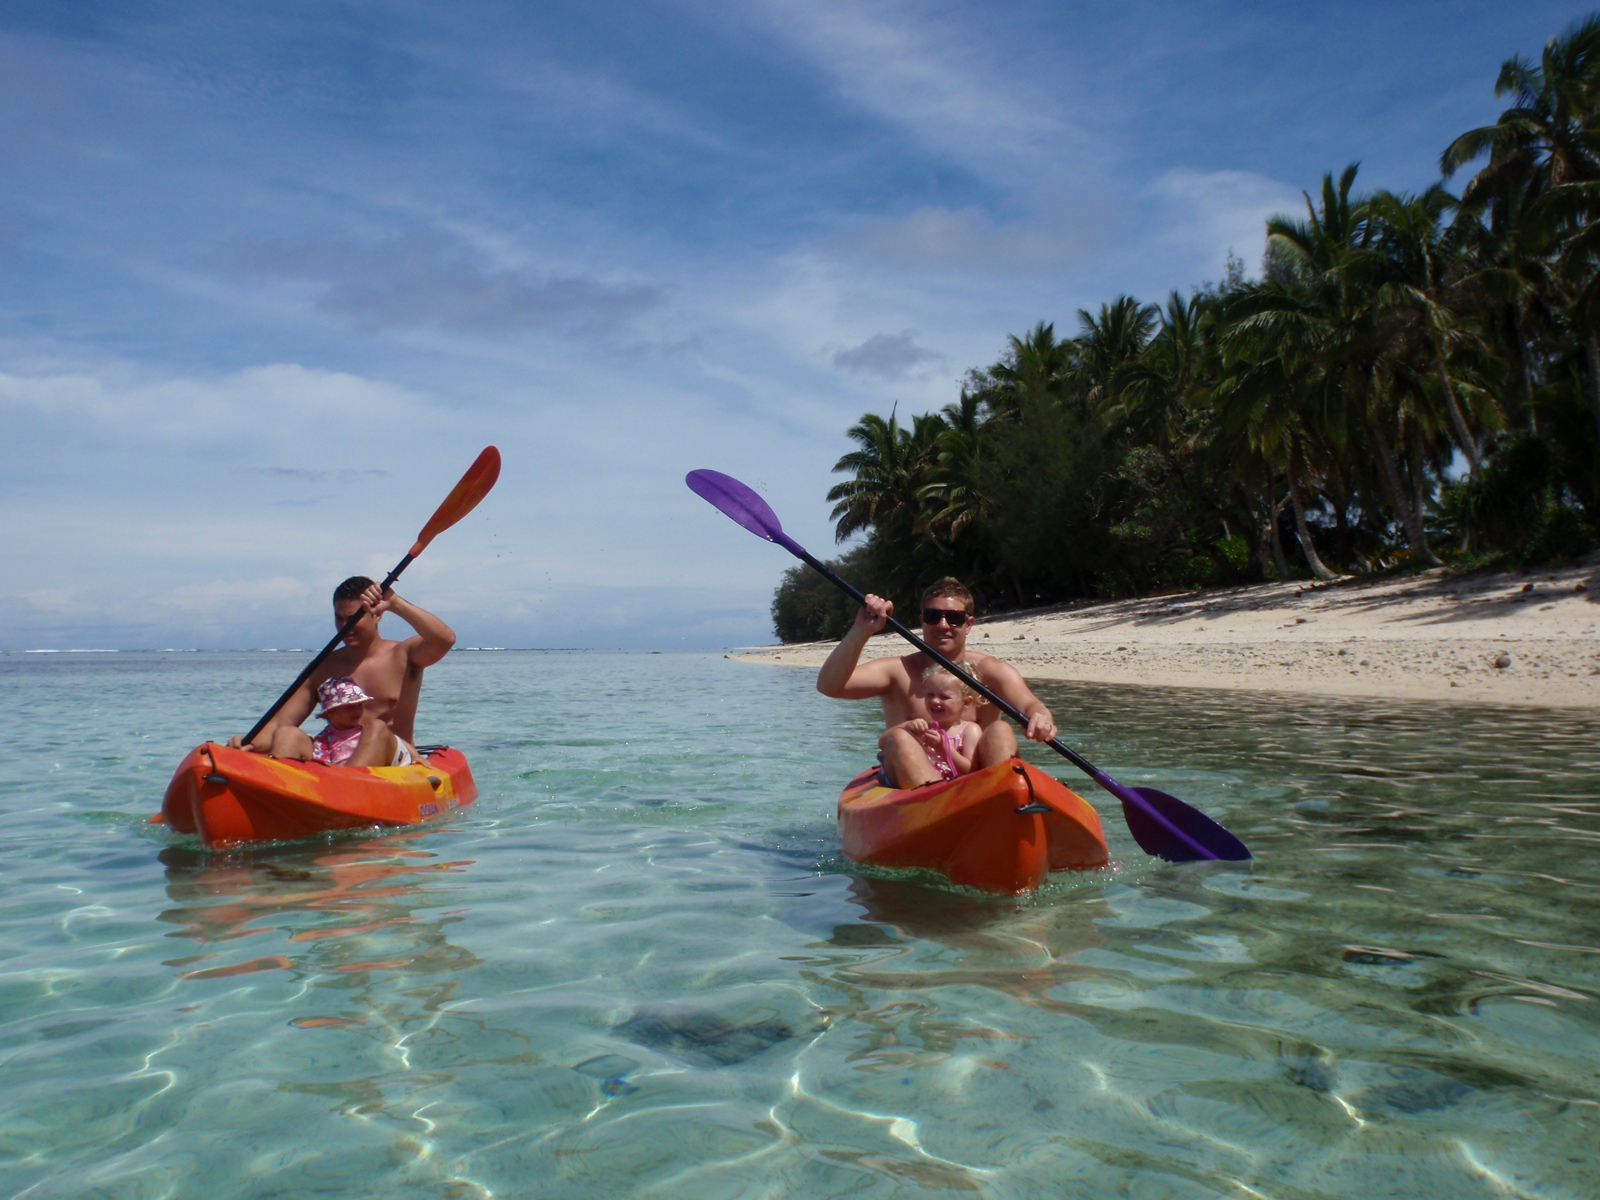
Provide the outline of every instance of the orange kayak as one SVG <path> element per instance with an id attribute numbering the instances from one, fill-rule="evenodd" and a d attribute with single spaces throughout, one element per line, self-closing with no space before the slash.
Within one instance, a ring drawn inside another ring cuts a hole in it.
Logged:
<path id="1" fill-rule="evenodd" d="M 434 750 L 417 763 L 399 767 L 352 767 L 283 760 L 205 742 L 189 754 L 179 766 L 165 794 L 162 813 L 152 819 L 183 833 L 198 833 L 207 845 L 215 847 L 259 840 L 299 839 L 328 831 L 382 825 L 411 825 L 474 802 L 478 793 L 464 754 L 448 747 Z"/>
<path id="2" fill-rule="evenodd" d="M 1017 758 L 958 778 L 907 791 L 884 787 L 876 766 L 855 777 L 840 796 L 838 812 L 844 854 L 852 860 L 888 866 L 929 868 L 943 873 L 956 884 L 1013 895 L 1039 887 L 1051 870 L 1096 868 L 1110 861 L 1098 814 L 1088 803 L 1057 780 Z"/>

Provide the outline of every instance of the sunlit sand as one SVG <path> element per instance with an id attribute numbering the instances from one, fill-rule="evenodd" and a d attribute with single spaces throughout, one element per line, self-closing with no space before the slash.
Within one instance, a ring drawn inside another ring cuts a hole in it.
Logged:
<path id="1" fill-rule="evenodd" d="M 1600 707 L 1600 554 L 1568 566 L 1532 572 L 1449 577 L 1443 570 L 1385 581 L 1344 580 L 1332 585 L 1272 584 L 1026 611 L 981 621 L 969 645 L 1005 658 L 1037 679 L 1570 707 Z M 820 666 L 832 642 L 743 650 L 732 656 L 744 661 Z M 891 633 L 873 640 L 868 656 L 903 653 L 905 642 Z"/>

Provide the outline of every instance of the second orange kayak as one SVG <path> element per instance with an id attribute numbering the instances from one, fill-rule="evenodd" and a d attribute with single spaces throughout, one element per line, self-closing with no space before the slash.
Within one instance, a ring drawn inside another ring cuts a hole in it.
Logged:
<path id="1" fill-rule="evenodd" d="M 225 846 L 249 841 L 303 838 L 327 831 L 374 826 L 414 824 L 475 801 L 478 791 L 463 753 L 443 747 L 408 766 L 364 768 L 282 760 L 206 742 L 189 753 L 177 770 L 164 797 L 161 820 L 180 833 L 198 833 L 208 846 Z"/>
<path id="2" fill-rule="evenodd" d="M 1012 895 L 1037 888 L 1052 870 L 1104 867 L 1110 857 L 1098 815 L 1088 803 L 1057 780 L 1017 758 L 959 778 L 904 791 L 883 786 L 876 766 L 853 779 L 840 796 L 838 812 L 844 854 L 853 860 L 887 866 L 927 868 L 941 872 L 957 884 Z"/>

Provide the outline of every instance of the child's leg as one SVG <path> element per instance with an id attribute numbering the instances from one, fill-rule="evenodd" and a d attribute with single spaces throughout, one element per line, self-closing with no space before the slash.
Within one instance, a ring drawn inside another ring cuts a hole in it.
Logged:
<path id="1" fill-rule="evenodd" d="M 913 734 L 901 729 L 890 729 L 882 741 L 882 762 L 894 787 L 905 789 L 914 788 L 941 781 L 942 776 L 933 766 L 923 745 Z"/>
<path id="2" fill-rule="evenodd" d="M 995 765 L 1017 756 L 1018 744 L 1010 722 L 1003 719 L 995 721 L 983 731 L 973 763 L 974 770 Z"/>
<path id="3" fill-rule="evenodd" d="M 391 765 L 395 759 L 397 738 L 388 723 L 377 717 L 370 717 L 364 714 L 362 722 L 362 734 L 355 750 L 346 765 L 370 767 Z"/>
<path id="4" fill-rule="evenodd" d="M 298 727 L 278 726 L 273 732 L 271 743 L 268 753 L 280 759 L 307 761 L 313 758 L 314 750 L 312 739 L 304 730 Z"/>

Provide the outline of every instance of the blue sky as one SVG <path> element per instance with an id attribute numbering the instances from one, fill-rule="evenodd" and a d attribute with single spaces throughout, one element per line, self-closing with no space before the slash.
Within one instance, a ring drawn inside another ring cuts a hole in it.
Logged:
<path id="1" fill-rule="evenodd" d="M 1295 208 L 1324 172 L 1360 160 L 1364 187 L 1423 188 L 1447 142 L 1502 110 L 1491 89 L 1502 60 L 1538 49 L 1585 10 L 1545 3 L 981 3 L 665 0 L 655 3 L 8 2 L 0 10 L 0 560 L 0 648 L 320 645 L 331 586 L 350 572 L 384 573 L 484 444 L 500 445 L 506 470 L 493 496 L 410 568 L 399 590 L 454 623 L 465 645 L 704 647 L 770 641 L 767 605 L 788 556 L 728 523 L 682 486 L 687 469 L 714 466 L 761 489 L 797 539 L 819 554 L 833 549 L 824 497 L 848 427 L 865 411 L 926 411 L 956 400 L 961 376 L 1041 319 L 1072 331 L 1076 312 L 1127 292 L 1149 300 L 1221 275 L 1228 250 L 1257 261 L 1265 216 Z"/>

